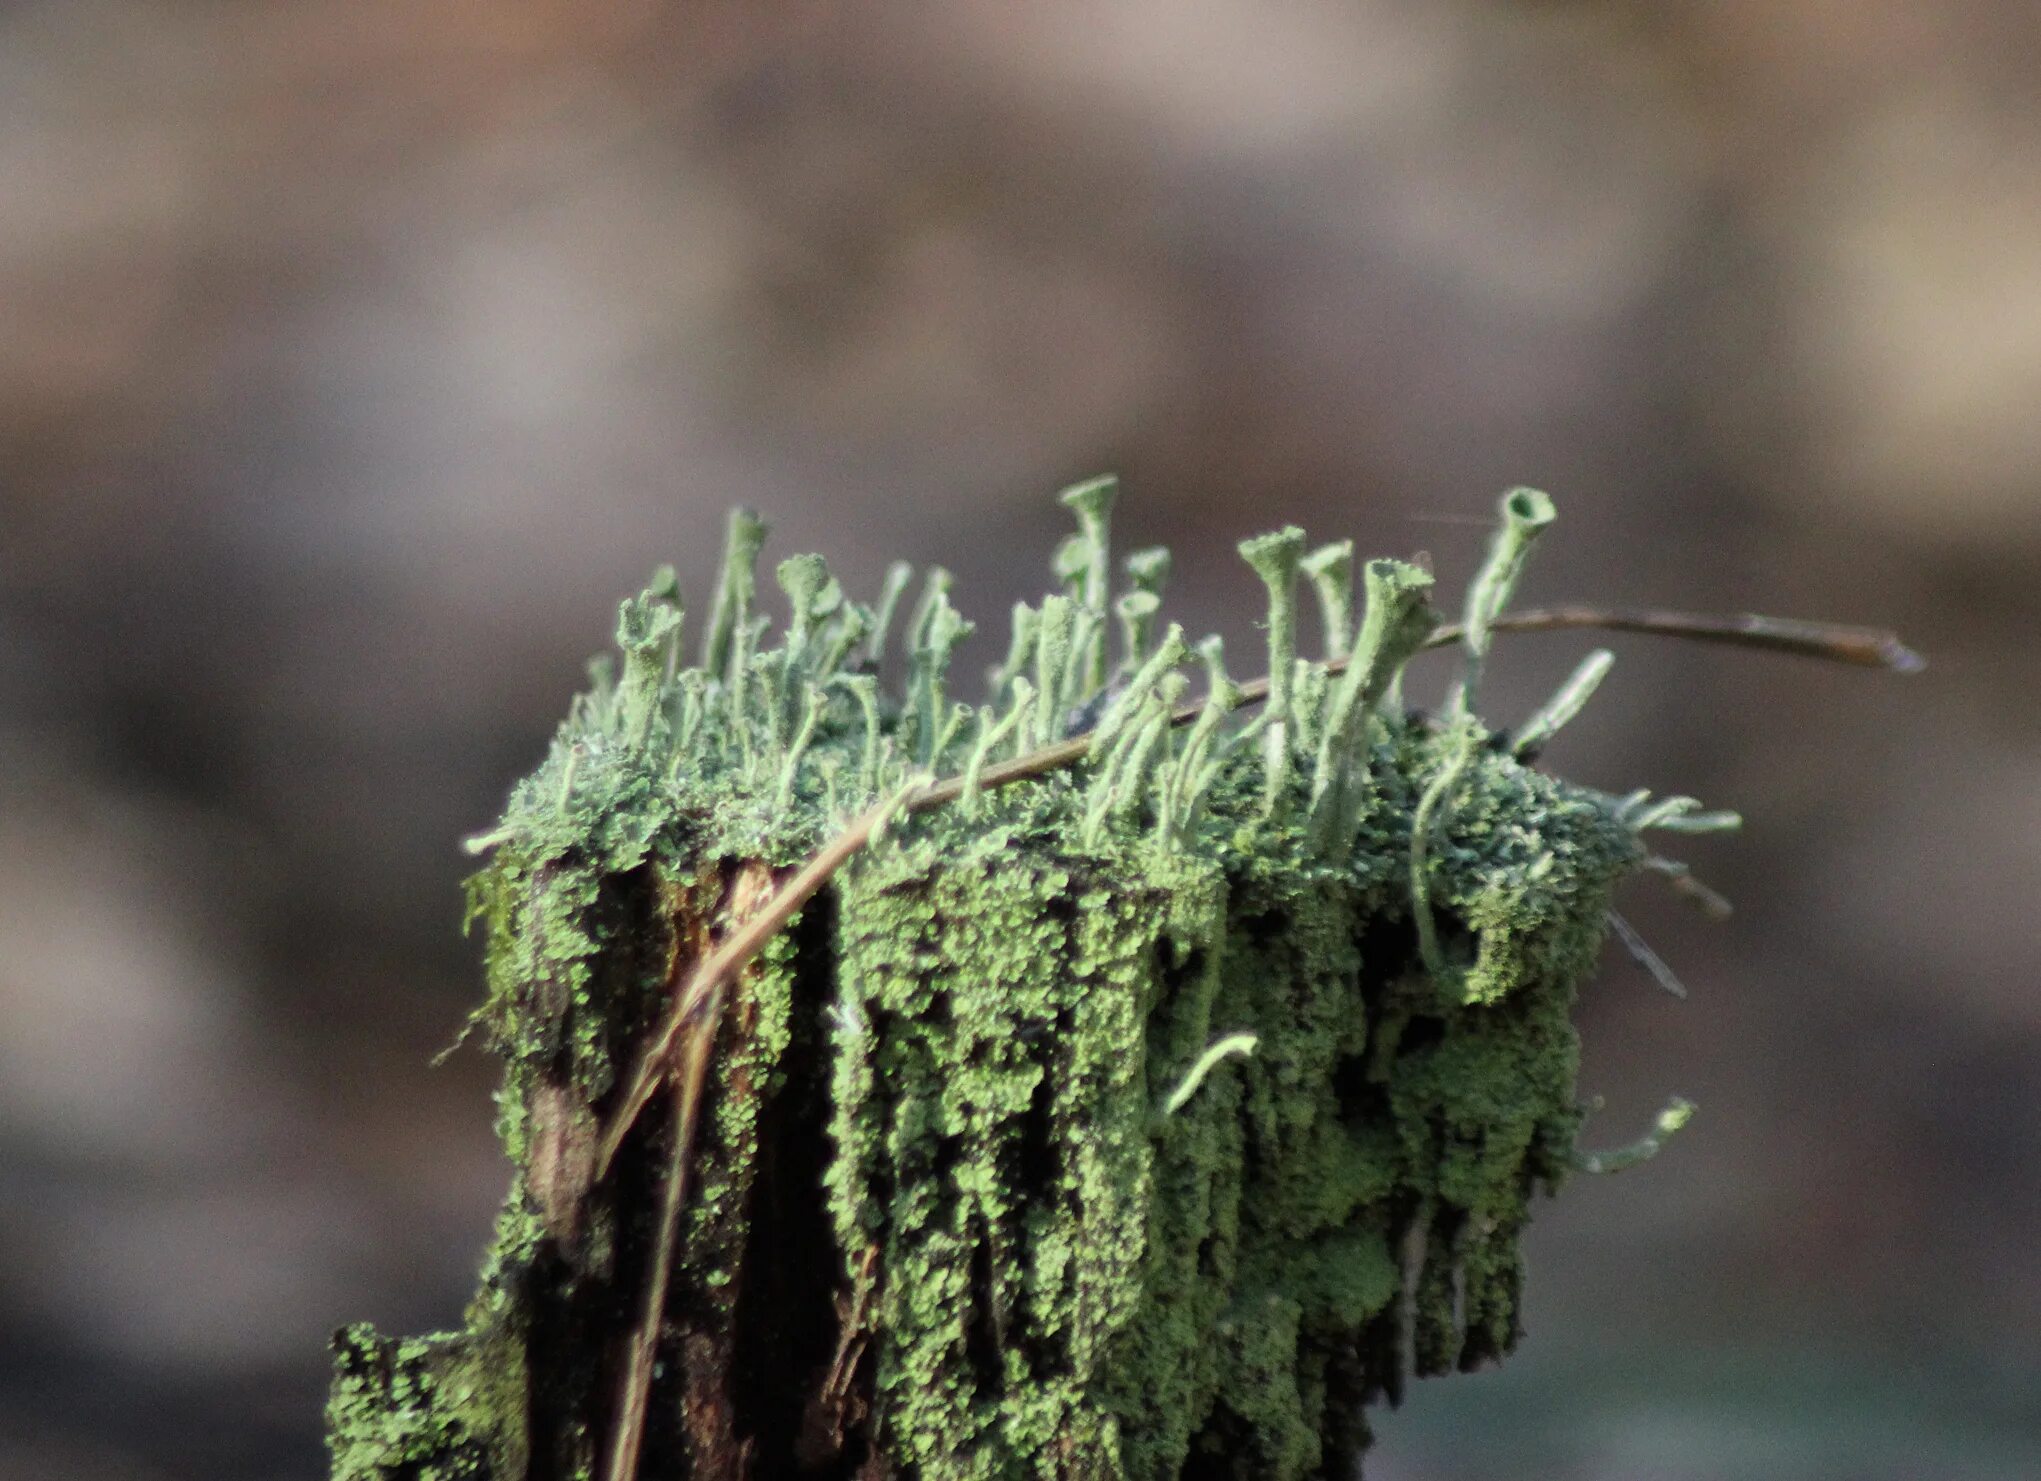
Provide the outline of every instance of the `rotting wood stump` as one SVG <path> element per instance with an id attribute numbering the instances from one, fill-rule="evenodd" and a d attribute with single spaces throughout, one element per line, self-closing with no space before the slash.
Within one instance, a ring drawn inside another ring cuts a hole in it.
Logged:
<path id="1" fill-rule="evenodd" d="M 905 622 L 898 681 L 885 686 L 887 635 L 911 578 L 897 566 L 871 607 L 848 599 L 817 556 L 778 566 L 790 617 L 770 648 L 752 576 L 765 527 L 738 512 L 697 666 L 679 661 L 682 603 L 670 571 L 620 611 L 621 670 L 599 661 L 540 770 L 517 788 L 470 896 L 487 936 L 489 995 L 475 1022 L 507 1065 L 497 1124 L 515 1176 L 464 1331 L 413 1339 L 340 1331 L 329 1420 L 335 1478 L 420 1481 L 669 1478 L 1291 1478 L 1350 1475 L 1369 1441 L 1368 1406 L 1400 1397 L 1406 1377 L 1475 1368 L 1517 1343 L 1528 1202 L 1579 1166 L 1572 1001 L 1600 955 L 1613 887 L 1640 869 L 1684 881 L 1642 835 L 1735 826 L 1686 799 L 1612 798 L 1536 770 L 1536 749 L 1583 704 L 1608 662 L 1597 653 L 1537 716 L 1504 733 L 1475 718 L 1480 673 L 1524 557 L 1552 511 L 1543 494 L 1517 489 L 1457 627 L 1438 626 L 1426 572 L 1393 560 L 1365 566 L 1357 620 L 1350 544 L 1307 551 L 1293 528 L 1242 545 L 1269 592 L 1267 680 L 1232 682 L 1218 645 L 1157 628 L 1167 552 L 1135 552 L 1116 598 L 1107 536 L 1114 486 L 1104 479 L 1064 493 L 1081 526 L 1053 563 L 1062 589 L 1014 613 L 1010 645 L 979 707 L 951 699 L 951 658 L 970 631 L 933 570 Z M 1404 709 L 1404 665 L 1444 639 L 1463 649 L 1463 668 L 1436 713 Z M 1316 593 L 1321 651 L 1300 658 L 1293 607 L 1299 584 Z M 1687 1113 L 1676 1101 L 1640 1144 L 1586 1163 L 1612 1168 L 1649 1154 Z M 1786 623 L 1772 646 L 1817 641 Z"/>

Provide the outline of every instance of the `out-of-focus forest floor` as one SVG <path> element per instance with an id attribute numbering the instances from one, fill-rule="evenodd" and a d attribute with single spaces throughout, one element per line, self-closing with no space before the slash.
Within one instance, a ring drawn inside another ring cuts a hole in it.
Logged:
<path id="1" fill-rule="evenodd" d="M 1384 555 L 1427 549 L 1456 591 L 1503 485 L 1547 486 L 1563 512 L 1524 593 L 1891 623 L 1934 660 L 1911 682 L 1625 638 L 1614 677 L 1547 759 L 1590 784 L 1692 792 L 1751 821 L 1692 856 L 1743 909 L 1712 928 L 1641 886 L 1625 908 L 1694 990 L 1677 1005 L 1615 956 L 1580 1010 L 1607 1140 L 1627 1137 L 1671 1089 L 1703 1111 L 1650 1170 L 1572 1187 L 1534 1232 L 1529 1343 L 1501 1373 L 1425 1386 L 1383 1432 L 1371 1477 L 2008 1478 L 2041 1475 L 2041 959 L 2034 908 L 2041 876 L 2041 11 L 2023 2 L 1411 3 L 870 6 L 800 23 L 740 5 L 28 1 L 0 16 L 0 1176 L 0 1474 L 29 1479 L 313 1476 L 328 1328 L 356 1317 L 411 1331 L 455 1320 L 502 1184 L 480 1055 L 428 1070 L 480 983 L 458 929 L 459 836 L 486 825 L 610 631 L 614 600 L 665 558 L 705 594 L 724 505 L 743 499 L 866 587 L 895 554 L 952 567 L 963 607 L 992 618 L 1038 587 L 1062 481 L 1111 467 L 1126 476 L 1123 536 L 1178 549 L 1173 608 L 1250 650 L 1254 586 L 1231 542 L 1286 520 Z M 1504 720 L 1539 701 L 1587 644 L 1518 639 L 1495 662 L 1489 707 Z"/>

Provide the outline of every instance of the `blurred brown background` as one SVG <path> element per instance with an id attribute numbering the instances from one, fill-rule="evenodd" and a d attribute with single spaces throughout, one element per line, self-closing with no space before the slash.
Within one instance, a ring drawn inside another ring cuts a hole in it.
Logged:
<path id="1" fill-rule="evenodd" d="M 986 628 L 1042 583 L 1062 481 L 1119 469 L 1124 538 L 1178 547 L 1177 609 L 1249 651 L 1255 588 L 1231 542 L 1284 520 L 1381 554 L 1429 549 L 1455 591 L 1505 484 L 1544 485 L 1563 511 L 1525 593 L 1892 623 L 1934 660 L 1912 681 L 1637 639 L 1551 764 L 1591 784 L 1693 792 L 1752 821 L 1688 852 L 1743 908 L 1714 928 L 1638 884 L 1624 906 L 1694 989 L 1675 1004 L 1615 955 L 1582 1006 L 1599 1141 L 1627 1140 L 1669 1090 L 1701 1102 L 1695 1126 L 1651 1169 L 1570 1188 L 1535 1232 L 1528 1345 L 1498 1374 L 1431 1385 L 1382 1426 L 1382 1481 L 2041 1476 L 2041 703 L 2041 11 L 2026 0 L 1365 0 L 1272 6 L 1240 0 L 812 9 L 637 3 L 16 0 L 0 12 L 0 1476 L 137 1480 L 317 1476 L 327 1329 L 358 1317 L 408 1331 L 456 1320 L 502 1184 L 480 1055 L 428 1069 L 479 988 L 473 949 L 458 938 L 459 836 L 487 825 L 610 631 L 614 601 L 664 558 L 705 593 L 724 506 L 749 501 L 776 517 L 775 554 L 819 547 L 863 587 L 892 555 L 947 562 Z M 1537 702 L 1590 642 L 1571 635 L 1510 641 L 1487 707 L 1505 722 Z"/>

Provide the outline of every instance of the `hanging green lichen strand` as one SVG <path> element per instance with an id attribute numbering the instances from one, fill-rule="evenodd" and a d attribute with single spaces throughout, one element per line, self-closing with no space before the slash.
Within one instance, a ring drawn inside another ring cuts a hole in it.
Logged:
<path id="1" fill-rule="evenodd" d="M 343 1331 L 329 1416 L 334 1475 L 344 1481 L 632 1477 L 1291 1478 L 1339 1474 L 1368 1444 L 1367 1407 L 1418 1375 L 1475 1367 L 1515 1345 L 1527 1203 L 1574 1165 L 1576 1042 L 1568 1011 L 1601 946 L 1612 887 L 1638 868 L 1679 875 L 1639 834 L 1734 826 L 1686 799 L 1617 798 L 1554 780 L 1525 759 L 1582 705 L 1608 664 L 1597 655 L 1513 738 L 1474 716 L 1490 636 L 1551 501 L 1515 490 L 1462 622 L 1467 664 L 1437 718 L 1401 709 L 1402 670 L 1436 628 L 1427 573 L 1394 560 L 1364 564 L 1357 617 L 1351 545 L 1306 549 L 1292 529 L 1241 546 L 1268 591 L 1268 703 L 1249 712 L 1213 638 L 1195 645 L 1159 617 L 1168 553 L 1138 551 L 1115 596 L 1109 479 L 1064 494 L 1080 528 L 1053 563 L 1060 590 L 1017 610 L 988 694 L 965 703 L 954 660 L 970 630 L 937 568 L 898 622 L 911 574 L 896 566 L 870 607 L 849 598 L 815 555 L 778 564 L 786 617 L 773 643 L 753 572 L 766 527 L 739 511 L 693 667 L 682 660 L 682 598 L 669 570 L 619 612 L 620 665 L 598 660 L 541 768 L 516 789 L 470 897 L 486 932 L 490 995 L 475 1020 L 507 1065 L 498 1125 L 516 1176 L 465 1331 L 414 1340 Z M 702 958 L 855 815 L 923 778 L 960 776 L 956 801 L 901 818 L 713 996 L 711 1030 L 675 1059 L 605 1165 L 598 1152 L 631 1072 Z M 1003 762 L 1086 735 L 1083 761 L 985 788 Z M 1298 576 L 1315 590 L 1323 652 L 1299 656 Z M 1675 1105 L 1647 1145 L 1602 1156 L 1607 1167 L 1645 1156 L 1686 1112 Z"/>

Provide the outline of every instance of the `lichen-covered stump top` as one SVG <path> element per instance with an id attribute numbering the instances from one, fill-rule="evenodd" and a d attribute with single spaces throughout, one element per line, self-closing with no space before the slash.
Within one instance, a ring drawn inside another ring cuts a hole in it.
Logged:
<path id="1" fill-rule="evenodd" d="M 488 936 L 490 997 L 476 1018 L 507 1064 L 498 1122 L 516 1176 L 465 1331 L 414 1340 L 341 1332 L 330 1420 L 336 1478 L 392 1478 L 1293 1478 L 1349 1475 L 1368 1441 L 1367 1407 L 1417 1375 L 1475 1367 L 1517 1342 L 1526 1208 L 1574 1163 L 1576 1042 L 1568 1011 L 1600 948 L 1612 886 L 1651 859 L 1642 830 L 1728 826 L 1731 817 L 1566 785 L 1535 769 L 1534 747 L 1574 712 L 1607 664 L 1600 656 L 1514 735 L 1474 718 L 1490 632 L 1550 502 L 1517 490 L 1458 629 L 1465 669 L 1436 715 L 1403 709 L 1402 667 L 1435 633 L 1425 573 L 1393 561 L 1367 565 L 1357 622 L 1350 548 L 1306 550 L 1293 529 L 1242 546 L 1269 589 L 1270 681 L 1244 689 L 1228 678 L 1215 640 L 1192 648 L 1156 623 L 1167 553 L 1137 551 L 1115 600 L 1108 549 L 1111 484 L 1067 491 L 1081 528 L 1054 563 L 1065 589 L 1015 613 L 1011 643 L 981 708 L 950 700 L 950 658 L 968 632 L 936 570 L 905 621 L 903 682 L 880 685 L 904 570 L 870 608 L 846 599 L 815 556 L 779 566 L 791 617 L 768 648 L 751 575 L 764 527 L 739 513 L 697 667 L 678 662 L 681 599 L 668 573 L 621 611 L 622 671 L 599 665 L 541 769 L 519 787 L 471 894 Z M 796 865 L 849 825 L 878 834 L 726 981 L 699 975 L 717 946 L 779 899 Z M 1317 598 L 1323 653 L 1299 658 L 1293 593 L 1307 581 Z M 881 830 L 848 821 L 890 797 L 902 804 Z M 682 1022 L 674 1005 L 693 982 L 706 994 Z"/>

